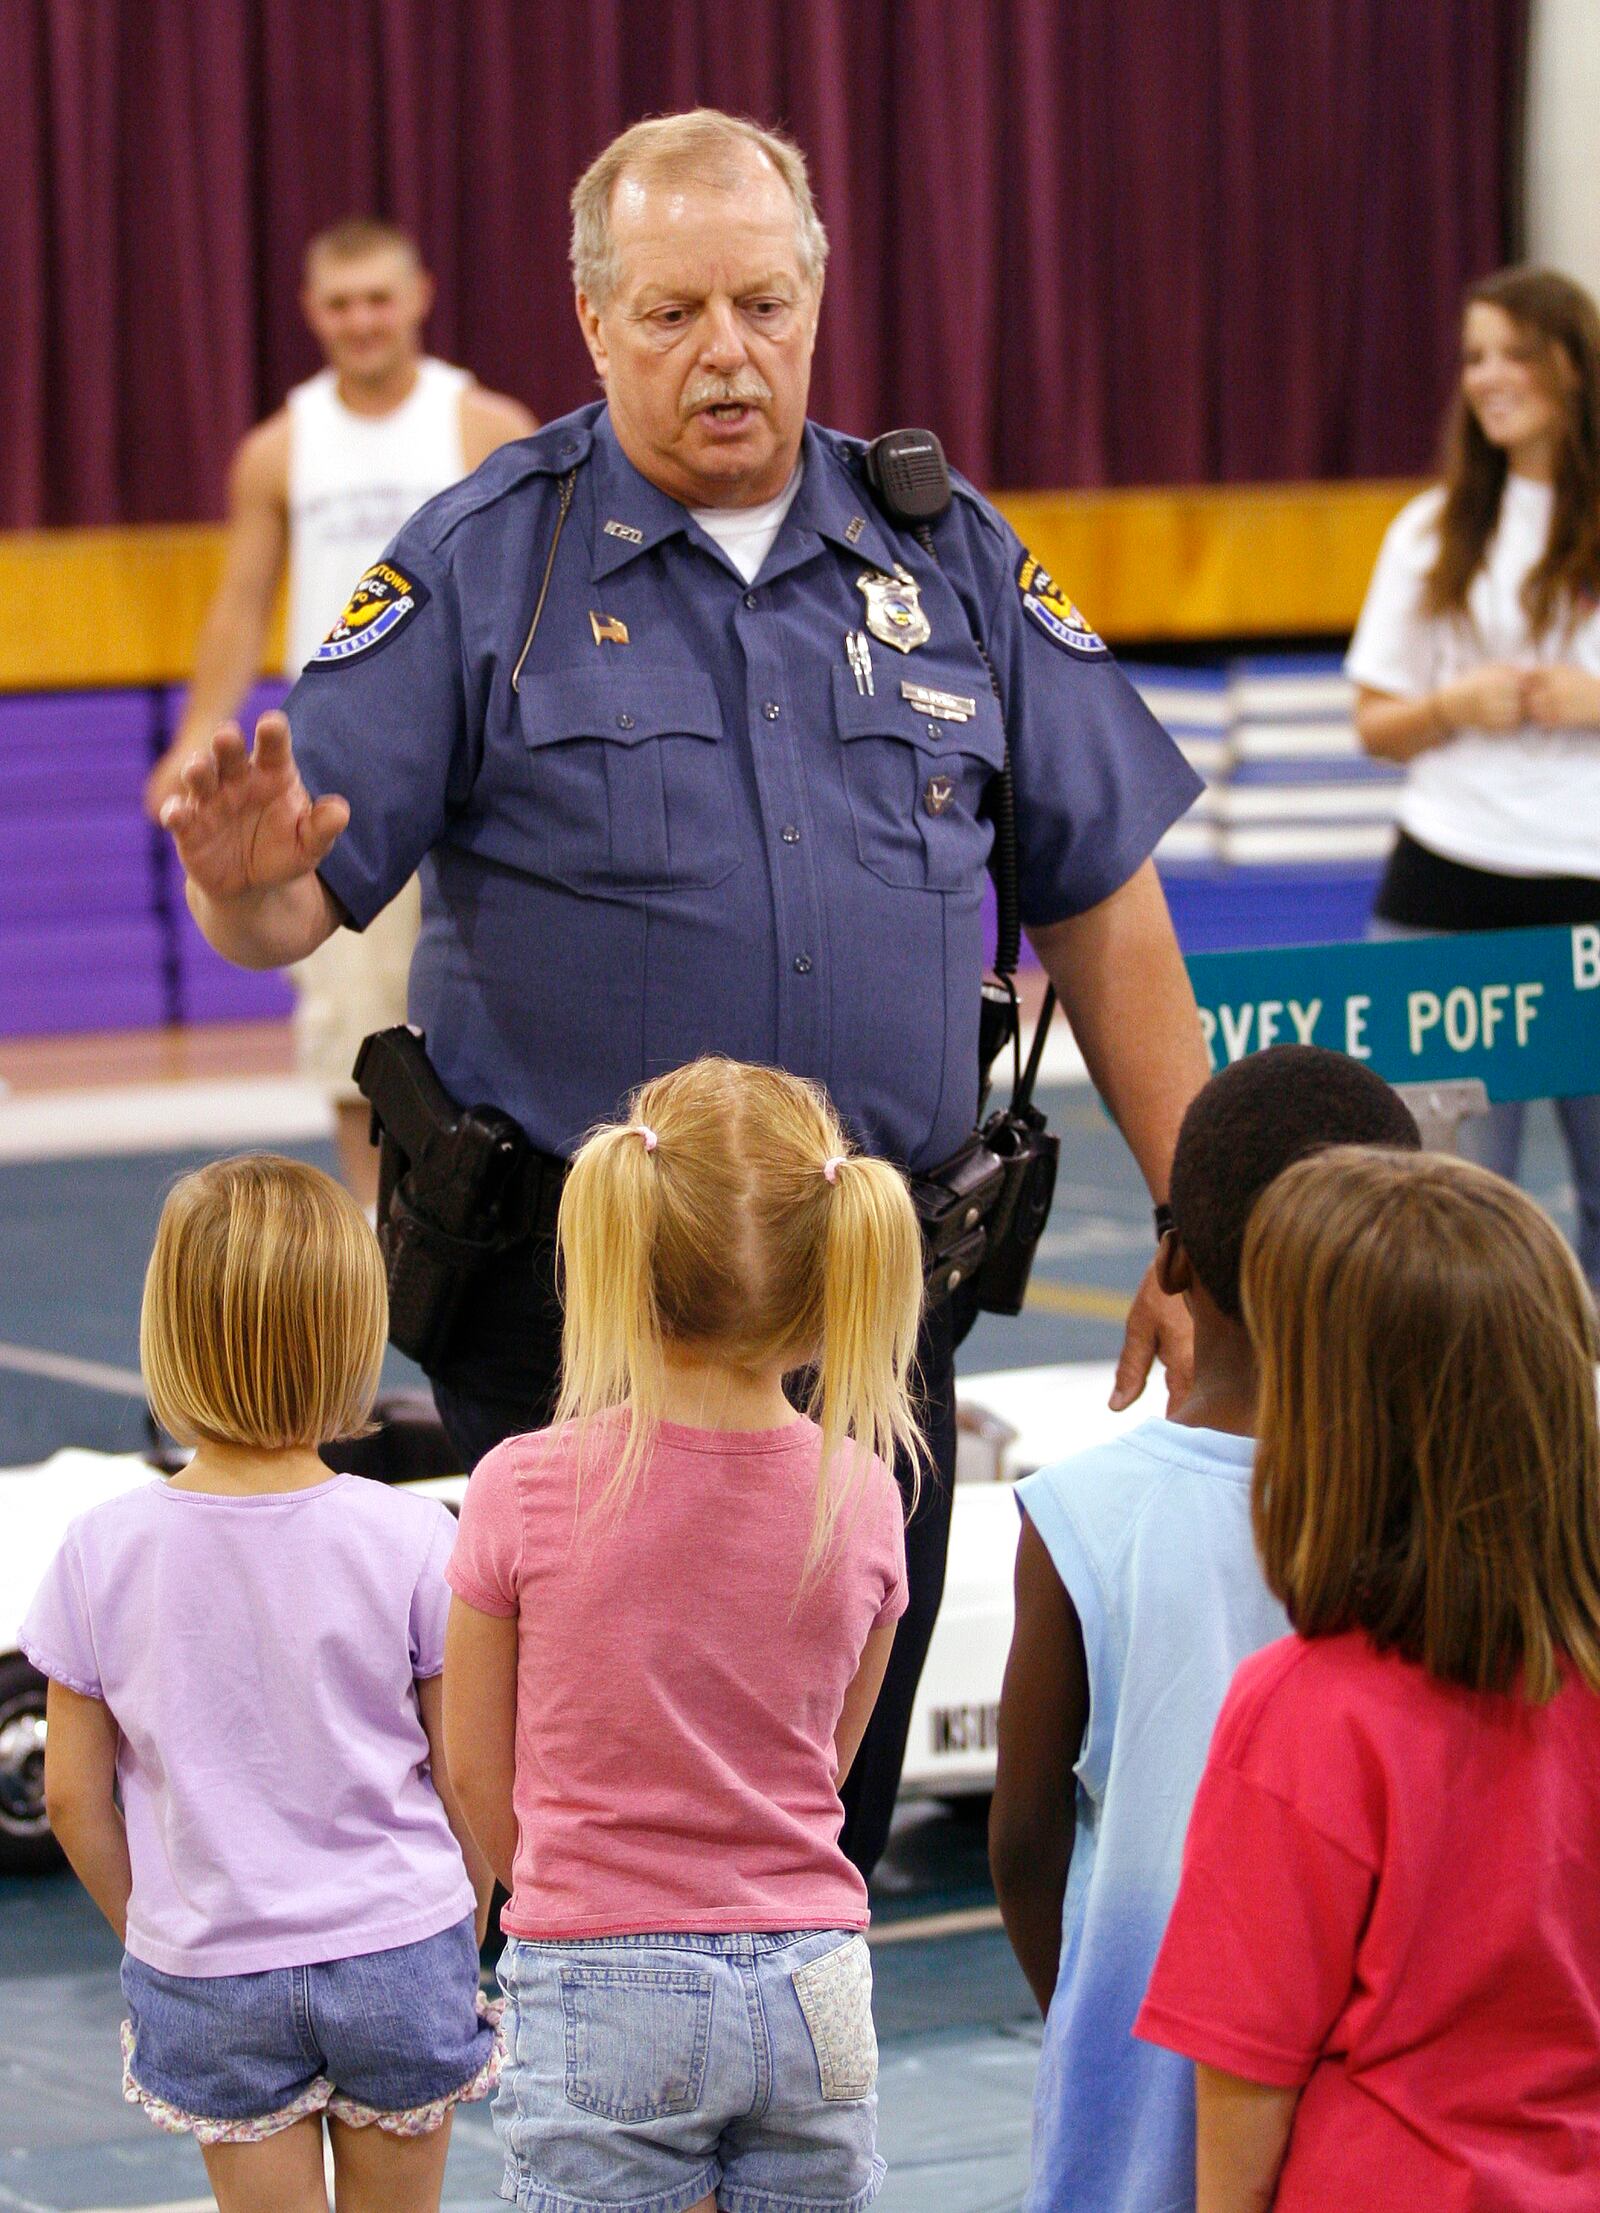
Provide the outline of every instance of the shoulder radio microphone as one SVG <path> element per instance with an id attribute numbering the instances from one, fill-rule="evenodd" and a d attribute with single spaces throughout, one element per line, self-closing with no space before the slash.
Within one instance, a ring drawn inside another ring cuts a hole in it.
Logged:
<path id="1" fill-rule="evenodd" d="M 1019 882 L 1014 789 L 1008 751 L 991 797 L 998 918 L 996 980 L 984 983 L 980 1005 L 978 1127 L 956 1153 L 910 1183 L 923 1231 L 928 1302 L 959 1295 L 969 1322 L 978 1310 L 1014 1315 L 1022 1309 L 1038 1242 L 1051 1211 L 1060 1147 L 1032 1097 L 1055 1004 L 1054 988 L 1047 990 L 1024 1069 L 1014 974 L 1020 950 Z M 938 565 L 932 526 L 946 513 L 953 499 L 949 469 L 939 438 L 927 429 L 905 428 L 882 434 L 866 447 L 865 470 L 877 502 L 891 521 L 910 531 Z M 1013 1056 L 1012 1096 L 1008 1105 L 983 1119 L 994 1063 L 1008 1044 Z M 999 700 L 999 686 L 988 654 L 969 613 L 974 642 Z"/>

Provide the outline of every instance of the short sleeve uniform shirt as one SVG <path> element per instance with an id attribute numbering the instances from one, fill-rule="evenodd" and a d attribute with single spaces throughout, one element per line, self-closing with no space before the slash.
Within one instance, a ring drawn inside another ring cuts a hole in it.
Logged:
<path id="1" fill-rule="evenodd" d="M 808 425 L 799 491 L 752 585 L 688 513 L 630 466 L 599 403 L 506 448 L 412 519 L 368 577 L 287 703 L 306 787 L 347 796 L 353 815 L 321 874 L 360 928 L 421 864 L 425 919 L 411 978 L 411 1012 L 449 1091 L 511 1112 L 538 1146 L 564 1155 L 640 1081 L 708 1050 L 782 1066 L 825 1083 L 860 1143 L 915 1169 L 954 1150 L 974 1117 L 984 871 L 992 833 L 981 802 L 1009 747 L 1017 786 L 1023 920 L 1047 924 L 1098 903 L 1128 879 L 1200 787 L 1089 628 L 989 506 L 963 484 L 935 532 L 938 560 L 884 519 L 865 487 L 857 442 Z M 909 651 L 870 634 L 871 603 L 904 575 L 915 589 Z M 849 631 L 867 634 L 865 671 L 846 651 Z"/>

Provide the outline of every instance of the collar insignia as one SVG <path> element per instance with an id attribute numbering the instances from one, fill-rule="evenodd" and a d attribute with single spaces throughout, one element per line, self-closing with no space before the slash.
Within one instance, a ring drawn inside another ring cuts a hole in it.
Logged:
<path id="1" fill-rule="evenodd" d="M 631 544 L 639 545 L 644 542 L 642 531 L 632 526 L 627 525 L 615 519 L 608 519 L 603 526 L 603 533 Z"/>

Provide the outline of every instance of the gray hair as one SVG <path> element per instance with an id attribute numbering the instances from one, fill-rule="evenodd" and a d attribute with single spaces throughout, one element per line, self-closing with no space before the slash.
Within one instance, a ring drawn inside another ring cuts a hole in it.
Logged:
<path id="1" fill-rule="evenodd" d="M 625 169 L 653 177 L 688 177 L 732 190 L 738 183 L 737 158 L 740 149 L 751 146 L 773 166 L 789 190 L 795 206 L 798 259 L 803 277 L 814 287 L 821 286 L 829 245 L 812 198 L 804 155 L 793 142 L 752 122 L 708 107 L 677 114 L 648 118 L 630 127 L 609 143 L 580 178 L 570 198 L 573 216 L 571 260 L 575 286 L 597 307 L 606 305 L 619 279 L 610 219 L 614 189 Z"/>

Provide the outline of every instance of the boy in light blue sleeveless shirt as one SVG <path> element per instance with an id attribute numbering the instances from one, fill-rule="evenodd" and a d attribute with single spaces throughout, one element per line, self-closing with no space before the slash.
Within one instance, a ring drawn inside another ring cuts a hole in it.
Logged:
<path id="1" fill-rule="evenodd" d="M 1131 2035 L 1177 1888 L 1185 1828 L 1222 1698 L 1239 1661 L 1289 1630 L 1257 1567 L 1249 1518 L 1256 1374 L 1239 1304 L 1239 1259 L 1253 1201 L 1294 1160 L 1334 1143 L 1417 1148 L 1417 1127 L 1399 1097 L 1368 1068 L 1335 1053 L 1291 1045 L 1251 1057 L 1218 1075 L 1193 1101 L 1178 1138 L 1170 1186 L 1173 1220 L 1158 1257 L 1163 1289 L 1186 1297 L 1195 1322 L 1195 1384 L 1176 1413 L 1039 1472 L 1017 1486 L 1023 1521 L 1016 1580 L 1017 1620 L 1002 1700 L 990 1858 L 1009 1936 L 1047 2019 L 1035 2094 L 1032 2172 L 1025 2213 L 1191 2213 L 1195 2202 L 1193 2065 Z"/>

